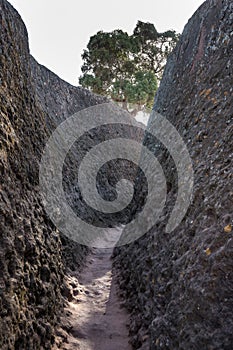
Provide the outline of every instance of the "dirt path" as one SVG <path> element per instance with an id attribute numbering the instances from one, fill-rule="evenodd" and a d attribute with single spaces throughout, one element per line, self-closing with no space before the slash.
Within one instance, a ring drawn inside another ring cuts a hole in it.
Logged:
<path id="1" fill-rule="evenodd" d="M 61 338 L 65 339 L 65 343 L 53 349 L 80 350 L 131 350 L 132 348 L 128 343 L 128 330 L 127 325 L 129 322 L 129 317 L 125 310 L 121 307 L 121 302 L 116 292 L 116 284 L 114 276 L 112 276 L 112 262 L 111 260 L 112 248 L 108 248 L 104 249 L 94 248 L 92 253 L 89 256 L 86 265 L 78 279 L 75 273 L 70 277 L 74 295 L 78 294 L 68 305 L 65 311 L 65 315 L 62 321 L 64 329 L 60 329 Z M 120 234 L 120 230 L 111 229 L 108 233 L 108 238 L 110 243 L 117 241 Z"/>

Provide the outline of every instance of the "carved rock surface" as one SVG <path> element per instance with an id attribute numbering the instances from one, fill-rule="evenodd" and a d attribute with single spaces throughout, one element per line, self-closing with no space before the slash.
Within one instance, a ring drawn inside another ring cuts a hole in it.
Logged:
<path id="1" fill-rule="evenodd" d="M 43 149 L 50 134 L 57 125 L 68 116 L 81 109 L 99 103 L 107 101 L 80 88 L 73 87 L 39 64 L 30 56 L 29 52 L 27 31 L 17 11 L 6 0 L 0 0 L 0 133 L 0 312 L 0 348 L 4 350 L 17 349 L 50 349 L 54 340 L 54 328 L 57 323 L 64 304 L 63 294 L 66 288 L 64 284 L 64 276 L 67 269 L 77 269 L 83 262 L 87 249 L 59 234 L 45 212 L 40 198 L 38 177 L 39 165 Z"/>
<path id="2" fill-rule="evenodd" d="M 233 239 L 232 235 L 233 205 L 232 150 L 233 128 L 233 6 L 232 0 L 207 0 L 197 11 L 189 21 L 185 28 L 180 41 L 168 61 L 160 87 L 155 99 L 154 109 L 166 117 L 177 129 L 187 145 L 192 161 L 195 174 L 195 180 L 192 203 L 182 223 L 170 234 L 165 233 L 165 224 L 171 212 L 174 200 L 174 190 L 169 191 L 164 217 L 147 235 L 136 242 L 115 251 L 115 266 L 121 273 L 119 280 L 122 295 L 126 300 L 126 304 L 132 315 L 130 330 L 132 343 L 135 349 L 180 349 L 188 349 L 231 350 L 233 345 L 233 320 L 232 316 L 233 300 L 232 258 L 233 254 Z M 167 171 L 167 175 L 171 184 L 175 183 L 170 156 L 166 152 L 157 154 Z M 150 119 L 148 128 L 153 128 L 153 120 Z M 144 141 L 150 145 L 150 137 Z"/>
<path id="3" fill-rule="evenodd" d="M 60 78 L 55 74 L 45 67 L 37 63 L 38 62 L 31 56 L 31 67 L 32 77 L 36 90 L 37 97 L 42 108 L 46 114 L 46 123 L 51 131 L 67 118 L 72 116 L 75 113 L 83 109 L 99 104 L 108 102 L 107 98 L 102 96 L 96 95 L 81 87 L 76 87 L 71 85 Z"/>
<path id="4" fill-rule="evenodd" d="M 36 100 L 35 90 L 32 83 L 30 73 L 30 60 L 26 28 L 18 14 L 6 1 L 0 0 L 1 43 L 0 98 L 1 137 L 0 156 L 1 179 L 0 196 L 0 236 L 0 349 L 49 349 L 53 340 L 53 328 L 63 303 L 60 291 L 64 273 L 64 269 L 61 258 L 61 245 L 59 235 L 49 221 L 43 209 L 38 190 L 38 167 L 41 154 L 48 132 L 45 125 L 45 116 Z"/>

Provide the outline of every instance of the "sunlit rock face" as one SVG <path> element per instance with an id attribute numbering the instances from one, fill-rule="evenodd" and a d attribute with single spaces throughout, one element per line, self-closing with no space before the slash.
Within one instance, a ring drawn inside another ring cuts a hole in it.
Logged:
<path id="1" fill-rule="evenodd" d="M 233 326 L 232 314 L 233 300 L 232 261 L 233 251 L 232 247 L 233 193 L 232 165 L 233 109 L 233 31 L 233 3 L 229 0 L 209 0 L 202 5 L 189 21 L 185 28 L 180 41 L 168 61 L 160 87 L 155 99 L 154 109 L 165 117 L 176 127 L 186 144 L 190 154 L 194 170 L 194 179 L 193 200 L 182 223 L 171 234 L 165 233 L 165 225 L 173 208 L 176 188 L 169 188 L 164 216 L 149 234 L 134 244 L 116 251 L 115 265 L 121 271 L 119 280 L 122 296 L 127 299 L 126 304 L 132 314 L 132 322 L 130 326 L 131 339 L 135 349 L 210 349 L 214 350 L 231 349 L 233 342 L 232 330 Z M 166 170 L 169 186 L 175 184 L 176 175 L 168 153 L 164 151 L 155 153 Z M 152 129 L 154 121 L 152 117 L 149 121 L 148 131 Z M 144 141 L 149 145 L 150 137 Z"/>

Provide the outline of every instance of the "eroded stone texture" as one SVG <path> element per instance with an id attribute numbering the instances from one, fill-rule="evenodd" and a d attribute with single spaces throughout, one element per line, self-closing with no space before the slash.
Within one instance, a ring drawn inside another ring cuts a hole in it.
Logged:
<path id="1" fill-rule="evenodd" d="M 1 120 L 0 175 L 1 179 L 0 194 L 1 200 L 0 208 L 1 214 L 0 227 L 0 320 L 0 349 L 49 349 L 53 340 L 53 328 L 57 320 L 59 310 L 62 306 L 62 300 L 60 290 L 64 273 L 61 258 L 61 245 L 59 235 L 49 221 L 43 209 L 38 192 L 38 169 L 40 157 L 47 134 L 44 119 L 44 114 L 36 102 L 35 91 L 31 82 L 30 71 L 30 62 L 27 33 L 25 27 L 16 11 L 6 1 L 0 0 L 1 42 L 0 98 Z"/>
<path id="2" fill-rule="evenodd" d="M 50 135 L 65 119 L 70 117 L 81 110 L 95 105 L 108 102 L 106 98 L 94 94 L 80 87 L 73 86 L 61 79 L 55 74 L 45 67 L 41 65 L 31 56 L 30 58 L 31 76 L 36 93 L 36 98 L 38 103 L 45 114 L 45 122 Z M 60 233 L 62 244 L 62 257 L 67 270 L 69 269 L 73 270 L 82 266 L 84 257 L 85 257 L 88 251 L 87 247 L 80 245 L 76 242 L 67 238 L 61 233 Z M 77 169 L 75 166 L 77 163 L 78 155 L 79 154 L 70 150 L 67 165 L 69 171 L 69 175 L 65 176 L 64 185 L 72 194 L 72 203 L 76 194 L 72 180 L 73 179 Z"/>
<path id="3" fill-rule="evenodd" d="M 164 217 L 148 235 L 134 244 L 121 249 L 115 259 L 116 267 L 122 272 L 119 281 L 122 296 L 127 300 L 126 305 L 132 313 L 132 320 L 130 328 L 132 342 L 135 349 L 192 349 L 231 350 L 233 345 L 233 326 L 232 313 L 233 305 L 232 258 L 233 254 L 232 239 L 232 223 L 233 217 L 232 194 L 233 183 L 232 174 L 233 102 L 233 3 L 229 0 L 218 1 L 210 0 L 205 2 L 188 22 L 179 43 L 168 61 L 160 88 L 156 96 L 154 109 L 165 116 L 178 130 L 186 143 L 192 159 L 195 176 L 193 201 L 183 222 L 170 234 L 165 233 L 165 224 L 172 209 L 174 194 L 172 189 L 169 193 L 167 207 L 164 213 Z M 175 183 L 169 156 L 165 153 L 156 153 L 166 169 L 170 185 Z M 149 120 L 149 129 L 153 126 L 153 120 Z M 148 145 L 151 139 L 146 139 Z"/>
<path id="4" fill-rule="evenodd" d="M 32 77 L 36 90 L 37 99 L 46 116 L 46 124 L 51 132 L 66 119 L 73 116 L 79 111 L 87 109 L 86 115 L 93 119 L 93 124 L 88 125 L 89 131 L 85 133 L 73 144 L 68 153 L 63 168 L 63 178 L 69 180 L 64 182 L 64 188 L 67 196 L 67 200 L 76 214 L 91 225 L 98 227 L 113 227 L 118 224 L 122 224 L 126 222 L 130 216 L 132 205 L 121 211 L 116 213 L 104 213 L 100 210 L 96 210 L 94 206 L 87 206 L 83 195 L 80 190 L 77 177 L 80 165 L 86 155 L 96 146 L 106 141 L 119 138 L 134 140 L 141 143 L 144 135 L 144 126 L 129 115 L 130 114 L 109 101 L 106 97 L 94 94 L 80 87 L 74 87 L 62 80 L 57 76 L 46 68 L 40 65 L 31 56 Z M 137 166 L 128 161 L 123 162 L 116 159 L 107 162 L 99 171 L 96 175 L 96 181 L 100 195 L 107 201 L 116 197 L 116 192 L 115 188 L 118 181 L 123 178 L 128 179 L 133 182 L 137 173 Z M 102 107 L 100 117 L 102 125 L 97 127 L 93 127 L 96 118 L 99 112 L 98 108 L 88 109 L 88 107 L 93 107 L 99 104 L 107 104 L 107 107 Z M 67 245 L 68 241 L 64 238 L 66 250 L 69 254 L 69 262 L 71 251 Z M 120 153 L 122 148 L 122 141 L 117 142 L 116 146 Z M 115 125 L 116 121 L 124 122 L 124 124 Z M 105 156 L 108 155 L 107 147 L 105 147 Z M 67 130 L 66 137 L 72 137 Z M 83 120 L 82 126 L 88 127 Z M 88 176 L 86 181 L 93 182 Z M 77 124 L 71 129 L 80 127 Z M 100 157 L 96 156 L 96 164 Z M 63 256 L 67 259 L 67 253 Z M 88 233 L 84 232 L 83 237 Z M 78 237 L 74 235 L 74 240 Z"/>
<path id="5" fill-rule="evenodd" d="M 96 95 L 81 87 L 77 87 L 73 86 L 61 79 L 55 74 L 45 67 L 37 63 L 38 62 L 31 56 L 31 72 L 35 87 L 38 100 L 42 108 L 46 114 L 46 122 L 50 130 L 54 130 L 59 124 L 69 117 L 81 110 L 95 105 L 108 102 L 107 98 L 102 96 Z"/>
<path id="6" fill-rule="evenodd" d="M 51 132 L 56 126 L 70 114 L 88 106 L 102 102 L 107 101 L 82 89 L 73 87 L 63 81 L 50 71 L 36 63 L 30 56 L 29 52 L 27 31 L 19 15 L 7 1 L 1 0 L 0 5 L 0 60 L 1 64 L 0 77 L 0 120 L 1 124 L 0 137 L 0 176 L 1 180 L 0 191 L 0 293 L 0 349 L 50 349 L 54 339 L 54 328 L 58 321 L 64 302 L 62 292 L 65 297 L 67 288 L 64 283 L 64 272 L 67 268 L 76 269 L 81 265 L 88 250 L 62 236 L 62 245 L 59 233 L 49 219 L 43 208 L 39 192 L 39 182 L 38 178 L 39 164 L 44 146 Z"/>

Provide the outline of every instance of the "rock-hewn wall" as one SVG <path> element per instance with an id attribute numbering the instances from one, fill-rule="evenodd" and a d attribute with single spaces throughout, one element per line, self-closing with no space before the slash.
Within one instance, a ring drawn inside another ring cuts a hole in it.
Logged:
<path id="1" fill-rule="evenodd" d="M 1 40 L 0 101 L 1 134 L 0 159 L 1 176 L 0 196 L 1 200 L 0 205 L 1 216 L 0 227 L 0 349 L 49 349 L 53 339 L 53 326 L 57 320 L 58 312 L 62 305 L 62 300 L 60 291 L 63 277 L 63 267 L 60 254 L 61 248 L 60 239 L 58 233 L 50 223 L 43 209 L 38 192 L 38 167 L 41 154 L 47 135 L 45 123 L 45 115 L 36 102 L 35 90 L 32 84 L 30 73 L 30 60 L 26 28 L 16 11 L 6 1 L 0 0 L 0 9 Z"/>
<path id="2" fill-rule="evenodd" d="M 50 130 L 52 130 L 68 117 L 81 110 L 101 103 L 108 102 L 108 101 L 105 97 L 96 95 L 81 87 L 77 87 L 73 86 L 61 79 L 55 74 L 45 67 L 37 63 L 35 59 L 31 56 L 31 67 L 32 77 L 36 90 L 37 97 L 42 108 L 46 114 L 46 123 Z"/>
<path id="3" fill-rule="evenodd" d="M 80 87 L 73 86 L 61 79 L 55 74 L 45 67 L 41 65 L 31 56 L 30 59 L 32 81 L 36 91 L 36 98 L 40 107 L 45 114 L 46 125 L 50 133 L 61 123 L 67 118 L 81 110 L 95 105 L 108 102 L 106 98 L 94 94 Z M 62 256 L 66 268 L 73 270 L 82 265 L 84 258 L 88 251 L 86 247 L 78 244 L 72 240 L 68 239 L 61 232 L 60 234 L 62 245 Z M 69 153 L 70 157 L 67 165 L 69 169 L 69 176 L 66 176 L 65 187 L 70 189 L 75 197 L 76 193 L 73 189 L 72 174 L 76 172 L 78 153 L 72 149 Z"/>
<path id="4" fill-rule="evenodd" d="M 233 133 L 233 6 L 232 0 L 208 0 L 203 4 L 186 25 L 181 40 L 168 61 L 160 87 L 155 99 L 154 109 L 165 116 L 175 126 L 182 136 L 188 148 L 192 159 L 195 175 L 193 201 L 183 222 L 170 234 L 165 233 L 165 223 L 159 222 L 150 234 L 131 245 L 121 249 L 115 259 L 115 264 L 120 272 L 119 282 L 122 296 L 126 299 L 126 305 L 132 313 L 132 322 L 130 328 L 131 339 L 135 349 L 192 349 L 231 350 L 233 345 L 233 321 L 232 317 L 233 301 L 232 261 L 233 251 L 232 225 L 233 213 L 232 145 Z M 168 170 L 169 182 L 173 177 L 167 155 L 159 154 L 160 160 Z M 172 206 L 172 190 L 168 198 L 168 208 Z M 154 127 L 152 118 L 149 123 L 149 129 Z M 165 222 L 171 210 L 167 210 Z"/>
<path id="5" fill-rule="evenodd" d="M 124 223 L 130 215 L 131 205 L 115 215 L 110 213 L 106 214 L 96 210 L 86 204 L 78 184 L 77 176 L 79 167 L 84 157 L 89 151 L 93 147 L 103 142 L 117 137 L 134 139 L 141 143 L 144 133 L 143 125 L 130 116 L 130 114 L 109 101 L 106 97 L 93 94 L 87 90 L 80 87 L 74 87 L 62 80 L 57 76 L 46 68 L 38 64 L 33 57 L 31 58 L 32 76 L 33 81 L 36 88 L 37 99 L 41 107 L 46 114 L 46 123 L 50 131 L 52 131 L 67 118 L 72 116 L 77 112 L 91 106 L 95 106 L 99 104 L 108 103 L 108 107 L 102 110 L 101 119 L 101 123 L 106 124 L 95 128 L 90 127 L 90 130 L 72 145 L 63 167 L 63 176 L 70 180 L 63 185 L 69 202 L 75 212 L 86 221 L 97 226 L 106 227 L 111 226 L 118 222 Z M 110 161 L 101 168 L 96 180 L 101 194 L 107 201 L 111 196 L 115 195 L 114 188 L 117 182 L 122 178 L 128 178 L 134 181 L 137 169 L 131 162 L 127 162 L 123 165 L 121 161 Z M 90 116 L 93 120 L 93 125 L 98 113 L 98 109 L 94 109 Z M 129 125 L 115 125 L 113 120 L 122 120 Z M 70 254 L 73 250 L 69 250 L 66 243 L 66 251 L 68 253 L 63 255 L 66 260 L 68 255 L 70 262 Z M 68 242 L 62 235 L 62 242 L 67 243 Z M 116 119 L 112 116 L 119 116 Z M 85 251 L 84 247 L 81 251 Z"/>
<path id="6" fill-rule="evenodd" d="M 30 56 L 29 52 L 27 31 L 19 15 L 7 1 L 0 0 L 0 121 L 1 125 L 0 134 L 0 237 L 0 349 L 50 349 L 54 339 L 54 327 L 57 322 L 64 303 L 61 293 L 67 293 L 67 289 L 64 285 L 64 272 L 67 267 L 74 269 L 81 265 L 87 249 L 60 235 L 48 218 L 44 210 L 40 199 L 38 177 L 39 163 L 44 146 L 52 130 L 67 117 L 83 108 L 107 101 L 102 98 L 91 94 L 83 89 L 73 87 L 39 64 Z"/>

